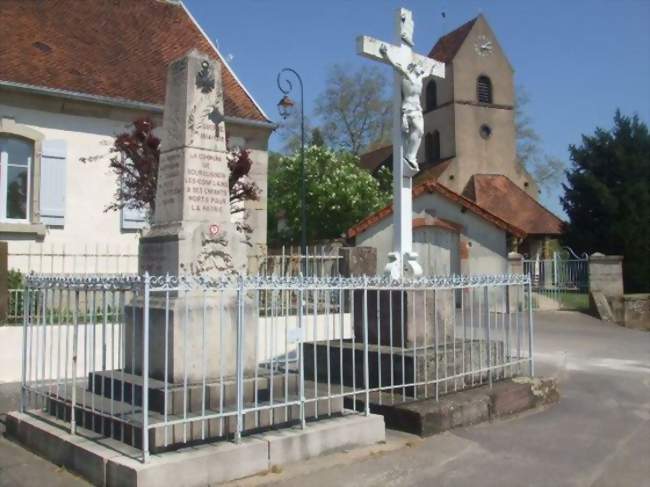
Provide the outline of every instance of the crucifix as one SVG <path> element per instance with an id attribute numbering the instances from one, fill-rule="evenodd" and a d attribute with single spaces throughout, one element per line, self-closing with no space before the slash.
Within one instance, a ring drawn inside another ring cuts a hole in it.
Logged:
<path id="1" fill-rule="evenodd" d="M 414 23 L 411 11 L 403 8 L 397 10 L 396 23 L 397 45 L 388 44 L 368 36 L 360 36 L 357 40 L 357 53 L 372 60 L 382 62 L 393 67 L 394 73 L 393 118 L 392 140 L 393 150 L 393 250 L 389 255 L 385 273 L 395 280 L 405 277 L 415 277 L 422 274 L 422 269 L 417 260 L 417 255 L 412 249 L 412 178 L 419 170 L 417 155 L 423 133 L 423 117 L 420 99 L 424 78 L 431 76 L 445 78 L 445 64 L 413 52 L 413 37 Z"/>

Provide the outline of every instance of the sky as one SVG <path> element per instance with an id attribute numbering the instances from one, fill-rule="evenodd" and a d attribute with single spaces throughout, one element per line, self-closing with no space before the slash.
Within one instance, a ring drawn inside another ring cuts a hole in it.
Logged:
<path id="1" fill-rule="evenodd" d="M 337 63 L 356 67 L 373 63 L 356 55 L 355 40 L 358 35 L 368 35 L 393 42 L 393 12 L 400 7 L 409 8 L 414 14 L 416 51 L 426 54 L 441 36 L 481 13 L 485 16 L 515 70 L 515 84 L 524 88 L 530 99 L 526 111 L 541 138 L 542 150 L 569 163 L 568 145 L 581 143 L 581 134 L 591 134 L 596 127 L 610 128 L 617 107 L 625 114 L 637 114 L 647 124 L 650 120 L 650 0 L 554 0 L 534 1 L 512 0 L 401 0 L 183 0 L 186 6 L 229 62 L 238 77 L 272 120 L 277 121 L 279 117 L 276 106 L 282 95 L 275 82 L 277 74 L 283 67 L 291 67 L 300 73 L 304 83 L 306 115 L 311 114 L 316 96 L 324 89 L 328 68 Z M 542 194 L 541 202 L 560 216 L 564 216 L 559 199 L 562 190 Z M 277 149 L 282 145 L 277 135 L 272 135 L 270 149 Z"/>

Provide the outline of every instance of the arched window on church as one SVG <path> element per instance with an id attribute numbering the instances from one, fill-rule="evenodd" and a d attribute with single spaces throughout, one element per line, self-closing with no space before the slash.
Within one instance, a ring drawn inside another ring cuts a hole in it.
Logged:
<path id="1" fill-rule="evenodd" d="M 437 162 L 440 158 L 440 136 L 439 131 L 435 130 L 425 136 L 425 158 L 427 162 Z"/>
<path id="2" fill-rule="evenodd" d="M 426 111 L 434 110 L 437 106 L 437 86 L 435 80 L 430 80 L 427 85 L 426 92 Z"/>
<path id="3" fill-rule="evenodd" d="M 477 98 L 479 103 L 492 103 L 492 84 L 490 78 L 484 75 L 480 75 L 477 80 Z"/>

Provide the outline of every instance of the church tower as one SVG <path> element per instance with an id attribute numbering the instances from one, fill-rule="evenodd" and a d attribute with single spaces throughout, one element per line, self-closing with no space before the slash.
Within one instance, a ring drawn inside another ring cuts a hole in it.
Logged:
<path id="1" fill-rule="evenodd" d="M 530 175 L 518 163 L 516 157 L 516 138 L 514 120 L 515 91 L 513 78 L 514 70 L 483 15 L 479 16 L 439 39 L 428 56 L 447 64 L 445 79 L 431 79 L 425 82 L 422 97 L 425 133 L 418 158 L 423 169 L 417 181 L 434 178 L 454 191 L 471 196 L 473 191 L 473 175 L 504 175 L 534 199 L 538 199 L 538 188 Z"/>

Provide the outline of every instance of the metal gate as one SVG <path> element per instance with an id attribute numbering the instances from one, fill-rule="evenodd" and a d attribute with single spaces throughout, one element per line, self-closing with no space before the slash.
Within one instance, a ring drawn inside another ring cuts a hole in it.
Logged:
<path id="1" fill-rule="evenodd" d="M 580 257 L 568 248 L 570 256 L 566 257 L 556 251 L 551 259 L 524 260 L 524 274 L 530 275 L 533 295 L 533 308 L 543 310 L 561 309 L 576 310 L 587 309 L 589 305 L 588 290 L 589 285 L 588 276 L 588 260 L 586 255 Z"/>

